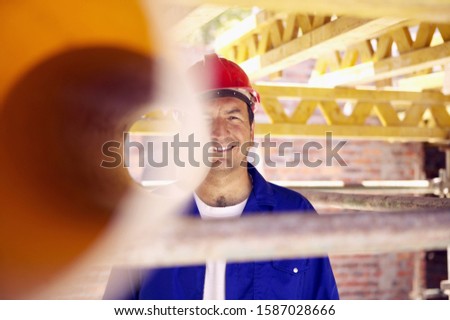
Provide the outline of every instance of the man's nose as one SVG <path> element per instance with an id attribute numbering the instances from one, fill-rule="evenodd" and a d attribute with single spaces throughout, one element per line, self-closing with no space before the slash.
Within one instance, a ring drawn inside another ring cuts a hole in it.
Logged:
<path id="1" fill-rule="evenodd" d="M 211 125 L 211 137 L 214 138 L 219 138 L 224 136 L 228 132 L 227 127 L 226 121 L 223 119 L 219 117 L 213 119 Z"/>

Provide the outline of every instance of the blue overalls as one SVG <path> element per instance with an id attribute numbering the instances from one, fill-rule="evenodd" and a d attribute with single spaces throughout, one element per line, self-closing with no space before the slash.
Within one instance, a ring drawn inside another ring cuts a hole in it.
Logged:
<path id="1" fill-rule="evenodd" d="M 284 260 L 275 260 L 240 263 L 226 263 L 226 299 L 272 300 L 283 299 L 298 300 L 296 299 L 311 300 L 339 299 L 338 291 L 328 257 L 304 258 Z M 195 266 L 182 266 L 156 269 L 152 271 L 146 270 L 139 271 L 139 282 L 137 286 L 130 284 L 130 288 L 126 288 L 123 297 L 127 299 L 174 300 L 187 299 L 191 300 L 202 299 L 205 275 L 205 265 L 197 265 Z M 307 213 L 314 213 L 314 208 L 303 196 L 296 192 L 267 182 L 253 166 L 249 163 L 248 171 L 253 181 L 253 188 L 242 215 L 260 214 L 264 212 L 276 214 L 279 212 L 300 211 Z M 193 200 L 189 211 L 191 215 L 199 216 L 199 212 Z"/>

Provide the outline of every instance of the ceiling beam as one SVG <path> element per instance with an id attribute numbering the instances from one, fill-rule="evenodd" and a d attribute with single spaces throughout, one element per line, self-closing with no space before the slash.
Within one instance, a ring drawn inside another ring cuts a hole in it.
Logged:
<path id="1" fill-rule="evenodd" d="M 357 0 L 317 0 L 313 1 L 307 0 L 280 0 L 276 1 L 270 0 L 169 0 L 176 3 L 191 4 L 205 4 L 205 3 L 231 6 L 252 7 L 256 6 L 262 8 L 279 11 L 292 12 L 312 13 L 320 15 L 330 15 L 334 14 L 367 18 L 386 17 L 386 16 L 412 18 L 424 21 L 447 23 L 450 19 L 450 1 L 446 0 L 393 0 L 380 2 L 379 0 L 367 0 L 363 1 Z"/>
<path id="2" fill-rule="evenodd" d="M 214 43 L 215 50 L 218 52 L 237 43 L 241 39 L 251 35 L 252 34 L 259 31 L 262 27 L 267 25 L 274 21 L 276 16 L 270 11 L 263 10 L 251 15 L 243 20 L 235 26 L 224 32 L 218 36 Z"/>
<path id="3" fill-rule="evenodd" d="M 411 73 L 435 66 L 450 63 L 450 41 L 437 46 L 420 49 L 402 54 L 399 56 L 386 58 L 378 61 L 362 63 L 358 65 L 332 72 L 322 75 L 318 75 L 311 78 L 309 83 L 313 85 L 322 86 L 329 86 L 347 85 L 351 86 L 368 83 Z"/>
<path id="4" fill-rule="evenodd" d="M 446 64 L 444 67 L 444 77 L 442 91 L 445 94 L 450 94 L 450 64 Z"/>
<path id="5" fill-rule="evenodd" d="M 263 76 L 271 74 L 309 59 L 314 59 L 322 55 L 354 45 L 372 37 L 392 26 L 406 22 L 406 19 L 390 18 L 381 18 L 373 20 L 368 20 L 356 18 L 342 17 L 321 26 L 273 49 L 263 54 L 255 56 L 245 61 L 240 64 L 247 73 L 251 79 L 257 79 Z"/>
<path id="6" fill-rule="evenodd" d="M 181 20 L 174 25 L 172 30 L 173 34 L 175 40 L 180 40 L 188 36 L 198 29 L 212 20 L 230 8 L 227 6 L 223 6 L 204 4 L 190 10 Z"/>
<path id="7" fill-rule="evenodd" d="M 444 71 L 436 72 L 422 75 L 412 76 L 407 78 L 403 78 L 398 80 L 397 84 L 400 90 L 402 89 L 415 90 L 419 91 L 427 89 L 438 89 L 442 88 L 444 81 Z"/>
<path id="8" fill-rule="evenodd" d="M 254 86 L 261 96 L 261 102 L 260 107 L 271 123 L 258 122 L 255 129 L 256 136 L 264 136 L 268 134 L 285 137 L 325 137 L 328 132 L 332 132 L 335 137 L 350 139 L 378 140 L 403 142 L 414 141 L 442 142 L 447 140 L 450 127 L 450 115 L 446 107 L 450 102 L 450 96 L 435 91 L 415 92 L 410 91 L 357 89 L 341 87 L 337 88 L 314 88 L 297 84 L 276 84 L 259 82 Z M 171 119 L 168 113 L 165 118 L 157 113 L 152 113 L 134 124 L 131 129 L 132 133 L 151 135 L 167 135 L 176 134 L 181 128 Z M 291 99 L 298 104 L 291 112 L 286 112 L 284 104 L 284 99 Z M 403 105 L 401 112 L 397 109 L 396 105 Z"/>
<path id="9" fill-rule="evenodd" d="M 334 88 L 317 88 L 299 84 L 273 83 L 257 82 L 254 87 L 262 97 L 291 98 L 309 100 L 334 101 L 338 99 L 347 100 L 354 100 L 377 103 L 378 102 L 388 102 L 399 101 L 412 102 L 418 104 L 450 104 L 450 97 L 438 92 L 417 92 L 393 90 L 386 91 L 374 90 L 366 90 L 342 87 Z"/>
<path id="10" fill-rule="evenodd" d="M 330 131 L 334 137 L 341 139 L 349 139 L 356 140 L 358 139 L 370 141 L 377 140 L 395 142 L 442 142 L 447 140 L 448 131 L 440 128 L 400 127 L 387 127 L 362 125 L 360 126 L 348 125 L 318 125 L 287 123 L 273 123 L 269 124 L 259 123 L 255 126 L 255 137 L 263 137 L 269 134 L 273 137 L 304 137 L 325 138 Z"/>
<path id="11" fill-rule="evenodd" d="M 408 142 L 416 141 L 417 142 L 429 142 L 434 143 L 447 141 L 448 131 L 438 127 L 429 128 L 421 127 L 388 127 L 363 125 L 359 126 L 351 125 L 331 125 L 284 123 L 258 123 L 255 127 L 255 136 L 261 138 L 269 134 L 273 137 L 296 137 L 294 138 L 304 137 L 325 138 L 330 131 L 335 138 L 344 139 L 350 139 L 354 140 L 358 139 L 371 141 Z M 160 124 L 160 121 L 144 121 L 140 120 L 133 125 L 130 132 L 135 134 L 150 135 L 172 135 L 177 132 L 172 130 L 166 128 L 167 123 Z"/>

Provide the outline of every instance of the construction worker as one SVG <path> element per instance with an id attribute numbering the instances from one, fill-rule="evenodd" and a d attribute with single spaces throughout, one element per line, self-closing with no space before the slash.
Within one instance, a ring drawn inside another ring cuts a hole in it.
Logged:
<path id="1" fill-rule="evenodd" d="M 209 154 L 211 166 L 205 179 L 195 191 L 188 213 L 206 219 L 220 219 L 264 213 L 276 214 L 280 212 L 294 211 L 304 213 L 314 213 L 314 209 L 308 200 L 298 193 L 267 182 L 253 165 L 247 162 L 247 152 L 254 138 L 254 118 L 255 104 L 259 102 L 259 94 L 253 89 L 245 72 L 236 64 L 215 54 L 210 54 L 190 68 L 188 75 L 197 80 L 201 80 L 196 89 L 206 104 L 206 112 L 211 124 L 211 135 L 212 147 Z M 141 299 L 339 299 L 338 291 L 328 257 L 309 258 L 233 263 L 222 261 L 208 261 L 206 265 L 170 267 L 149 271 L 139 271 L 138 283 L 127 287 L 120 298 Z M 105 298 L 119 298 L 110 296 L 106 290 Z"/>

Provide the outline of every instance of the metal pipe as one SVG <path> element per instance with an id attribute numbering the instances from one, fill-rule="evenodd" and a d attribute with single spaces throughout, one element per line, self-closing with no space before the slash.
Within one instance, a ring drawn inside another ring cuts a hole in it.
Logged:
<path id="1" fill-rule="evenodd" d="M 440 181 L 439 178 L 428 180 L 370 180 L 362 181 L 359 183 L 345 183 L 342 181 L 276 181 L 273 183 L 298 191 L 303 190 L 326 191 L 330 191 L 342 193 L 363 194 L 407 194 L 411 195 L 428 194 L 438 194 L 439 185 Z"/>
<path id="2" fill-rule="evenodd" d="M 450 199 L 446 198 L 425 197 L 403 196 L 377 195 L 347 194 L 304 190 L 300 190 L 300 193 L 310 200 L 314 206 L 321 207 L 330 207 L 355 210 L 376 211 L 397 211 L 401 210 L 438 209 L 450 208 Z M 297 191 L 300 189 L 294 189 Z"/>
<path id="3" fill-rule="evenodd" d="M 302 190 L 321 191 L 329 191 L 342 193 L 361 194 L 406 194 L 410 195 L 429 194 L 435 194 L 437 191 L 439 182 L 438 178 L 431 180 L 409 180 L 395 181 L 389 180 L 363 181 L 360 183 L 345 183 L 342 181 L 326 181 L 322 180 L 306 181 L 269 181 L 275 184 L 301 192 Z M 142 180 L 141 182 L 142 186 L 150 189 L 159 187 L 175 182 L 170 180 Z"/>
<path id="4" fill-rule="evenodd" d="M 448 278 L 446 281 L 442 281 L 441 284 L 441 289 L 449 298 L 450 300 L 450 245 L 448 246 L 447 247 L 447 266 Z M 445 151 L 446 161 L 446 182 L 450 180 L 450 149 L 446 147 Z M 445 71 L 448 73 L 448 70 Z"/>
<path id="5" fill-rule="evenodd" d="M 299 214 L 287 214 L 281 215 L 263 214 L 237 219 L 218 221 L 205 221 L 193 218 L 177 218 L 157 225 L 140 221 L 141 232 L 129 231 L 129 238 L 124 237 L 123 223 L 118 224 L 117 229 L 112 235 L 118 245 L 95 253 L 97 260 L 102 255 L 101 261 L 110 265 L 147 266 L 157 266 L 200 263 L 210 259 L 226 259 L 230 261 L 239 261 L 307 256 L 317 256 L 329 254 L 347 254 L 413 251 L 446 248 L 450 242 L 450 210 L 443 211 L 399 212 L 364 212 L 352 215 L 346 214 L 319 215 Z"/>

